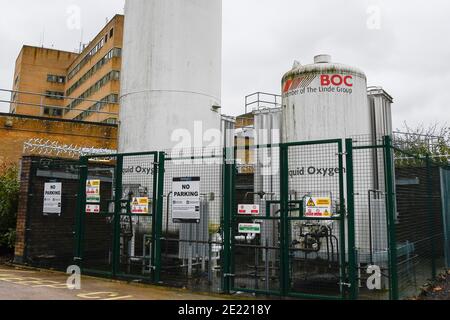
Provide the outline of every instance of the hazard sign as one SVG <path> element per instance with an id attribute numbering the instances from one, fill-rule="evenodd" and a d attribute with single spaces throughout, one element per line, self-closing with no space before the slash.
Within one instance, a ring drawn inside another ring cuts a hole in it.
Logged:
<path id="1" fill-rule="evenodd" d="M 305 212 L 304 216 L 308 218 L 316 218 L 320 219 L 332 217 L 332 202 L 331 198 L 327 197 L 307 197 L 306 200 Z"/>
<path id="2" fill-rule="evenodd" d="M 134 197 L 131 204 L 131 213 L 134 214 L 148 214 L 149 212 L 149 199 L 145 197 Z"/>
<path id="3" fill-rule="evenodd" d="M 259 215 L 260 211 L 260 206 L 258 205 L 238 205 L 238 214 L 241 215 L 248 215 L 255 216 Z"/>
<path id="4" fill-rule="evenodd" d="M 86 213 L 89 214 L 99 214 L 100 212 L 100 206 L 98 205 L 88 205 L 90 204 L 86 205 Z"/>
<path id="5" fill-rule="evenodd" d="M 100 185 L 101 181 L 99 180 L 87 180 L 86 185 L 86 202 L 89 203 L 100 203 Z"/>

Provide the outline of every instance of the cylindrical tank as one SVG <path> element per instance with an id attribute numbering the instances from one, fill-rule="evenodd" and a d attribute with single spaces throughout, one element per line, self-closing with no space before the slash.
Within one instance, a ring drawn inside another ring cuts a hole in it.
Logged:
<path id="1" fill-rule="evenodd" d="M 367 80 L 365 74 L 359 69 L 341 64 L 333 63 L 329 55 L 320 55 L 315 57 L 314 64 L 306 65 L 295 64 L 293 69 L 284 75 L 282 82 L 283 100 L 283 142 L 291 142 L 342 138 L 342 139 L 357 135 L 371 135 L 371 114 L 367 99 Z"/>
<path id="2" fill-rule="evenodd" d="M 295 142 L 355 138 L 355 143 L 361 141 L 371 144 L 374 137 L 373 116 L 368 100 L 366 75 L 359 69 L 341 64 L 333 63 L 329 55 L 315 56 L 313 64 L 303 66 L 298 63 L 283 78 L 282 83 L 283 143 Z M 355 169 L 355 207 L 356 241 L 359 255 L 358 259 L 362 262 L 370 261 L 378 252 L 382 252 L 386 248 L 384 239 L 378 236 L 386 233 L 386 227 L 382 219 L 385 215 L 380 197 L 382 188 L 375 182 L 379 170 L 376 166 L 377 154 L 372 150 L 365 150 L 354 154 L 353 162 Z M 289 195 L 297 200 L 304 199 L 308 196 L 330 196 L 334 205 L 332 209 L 337 211 L 342 200 L 339 194 L 342 190 L 337 173 L 342 172 L 339 163 L 339 155 L 337 145 L 321 145 L 317 144 L 291 148 L 289 155 Z M 339 230 L 339 225 L 329 222 L 335 233 Z M 371 219 L 375 223 L 370 231 L 368 220 Z M 344 190 L 346 185 L 344 180 Z"/>
<path id="3" fill-rule="evenodd" d="M 127 0 L 125 8 L 124 46 L 122 64 L 119 152 L 133 152 L 163 150 L 171 148 L 197 148 L 221 145 L 220 125 L 221 83 L 222 0 Z M 215 138 L 211 140 L 211 133 Z M 209 140 L 205 145 L 204 140 Z"/>

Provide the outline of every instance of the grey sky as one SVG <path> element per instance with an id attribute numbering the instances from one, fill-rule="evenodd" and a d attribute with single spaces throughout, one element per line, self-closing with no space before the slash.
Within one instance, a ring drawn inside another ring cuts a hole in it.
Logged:
<path id="1" fill-rule="evenodd" d="M 448 39 L 450 32 L 450 21 L 448 17 L 450 2 L 443 0 L 316 0 L 312 1 L 290 0 L 224 0 L 223 95 L 224 113 L 235 115 L 242 113 L 244 96 L 255 91 L 279 93 L 281 76 L 290 69 L 294 60 L 311 63 L 314 55 L 320 53 L 330 53 L 334 61 L 353 65 L 366 71 L 370 85 L 381 85 L 395 98 L 394 113 L 394 125 L 399 128 L 404 120 L 411 124 L 450 123 L 450 115 L 447 104 L 450 99 L 450 44 Z M 84 43 L 92 38 L 114 14 L 123 12 L 124 0 L 38 0 L 17 0 L 13 1 L 2 1 L 2 17 L 0 21 L 0 88 L 11 88 L 15 59 L 23 44 L 40 45 L 44 34 L 44 46 L 73 51 L 79 47 L 81 30 L 72 30 L 67 27 L 68 9 L 72 4 L 80 7 Z M 373 12 L 380 11 L 380 29 L 376 28 Z M 5 111 L 7 106 L 0 104 L 0 110 Z"/>

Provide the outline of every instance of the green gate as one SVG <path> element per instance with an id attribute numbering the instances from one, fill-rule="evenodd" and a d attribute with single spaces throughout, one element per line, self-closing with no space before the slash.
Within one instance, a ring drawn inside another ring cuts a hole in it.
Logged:
<path id="1" fill-rule="evenodd" d="M 155 283 L 206 291 L 223 292 L 223 265 L 225 261 L 224 245 L 223 210 L 223 149 L 212 149 L 198 151 L 192 150 L 127 154 L 105 155 L 82 157 L 80 165 L 80 186 L 78 199 L 75 263 L 81 267 L 84 273 Z M 176 186 L 190 180 L 198 180 L 198 203 L 194 206 L 199 215 L 195 220 L 176 217 L 173 206 L 177 205 L 178 212 L 185 210 L 185 206 L 176 204 L 174 196 Z"/>
<path id="2" fill-rule="evenodd" d="M 164 154 L 157 152 L 92 156 L 80 158 L 80 182 L 76 228 L 76 242 L 75 263 L 82 267 L 83 272 L 113 277 L 128 278 L 145 281 L 159 281 L 161 252 L 160 248 L 161 238 L 162 185 L 159 176 L 163 176 L 164 164 Z"/>
<path id="3" fill-rule="evenodd" d="M 346 238 L 345 234 L 346 212 L 344 181 L 345 170 L 344 166 L 342 140 L 332 140 L 328 141 L 286 144 L 282 148 L 282 184 L 281 188 L 282 200 L 282 209 L 285 213 L 285 242 L 284 246 L 286 261 L 284 272 L 288 275 L 285 278 L 285 286 L 291 296 L 304 297 L 340 299 L 346 298 L 348 291 L 349 284 L 347 280 L 346 259 Z"/>
<path id="4" fill-rule="evenodd" d="M 349 222 L 349 230 L 353 230 L 353 212 L 348 210 L 345 195 L 347 189 L 352 196 L 352 185 L 347 186 L 342 140 L 328 140 L 301 143 L 261 146 L 254 147 L 252 151 L 254 159 L 253 173 L 254 188 L 252 192 L 247 192 L 245 197 L 235 200 L 240 191 L 235 185 L 234 203 L 231 210 L 231 275 L 232 291 L 297 297 L 301 298 L 342 299 L 353 297 L 356 280 L 349 282 L 349 272 L 355 280 L 354 267 L 348 269 L 348 259 L 354 258 L 354 237 L 347 239 L 346 231 Z M 347 158 L 347 172 L 352 170 L 351 153 Z M 233 170 L 235 175 L 239 174 L 240 166 L 235 164 Z M 352 197 L 350 197 L 348 205 L 350 210 Z M 236 176 L 231 180 L 235 184 Z"/>

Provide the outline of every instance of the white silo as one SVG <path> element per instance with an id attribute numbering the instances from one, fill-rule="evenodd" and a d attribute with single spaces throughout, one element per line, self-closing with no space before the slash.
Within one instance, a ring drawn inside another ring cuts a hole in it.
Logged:
<path id="1" fill-rule="evenodd" d="M 221 146 L 221 135 L 203 145 L 204 135 L 210 140 L 210 129 L 220 132 L 221 78 L 222 19 L 222 0 L 126 0 L 125 11 L 124 46 L 122 64 L 120 127 L 119 152 L 133 152 L 161 150 L 177 147 L 190 147 L 197 148 L 214 145 Z"/>
<path id="2" fill-rule="evenodd" d="M 367 86 L 367 78 L 363 71 L 353 67 L 332 62 L 330 55 L 320 55 L 315 57 L 313 64 L 305 65 L 295 64 L 293 69 L 284 75 L 282 82 L 283 142 L 313 141 L 333 139 L 341 140 L 344 146 L 345 138 L 354 138 L 355 142 L 371 145 L 374 140 L 373 113 L 368 101 Z M 384 177 L 384 168 L 375 169 L 374 159 L 377 159 L 374 151 L 370 149 L 356 152 L 354 158 L 355 182 L 355 206 L 356 238 L 359 262 L 376 262 L 383 266 L 387 241 L 379 235 L 386 235 L 385 216 L 382 188 L 375 183 L 377 175 Z M 330 196 L 336 214 L 341 200 L 339 196 L 339 154 L 336 143 L 327 145 L 311 145 L 290 148 L 289 159 L 289 196 L 296 200 L 304 199 L 313 196 Z M 336 235 L 340 227 L 334 222 L 320 222 L 331 225 Z M 370 228 L 369 219 L 378 223 Z M 293 228 L 293 234 L 298 231 Z"/>

